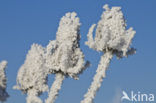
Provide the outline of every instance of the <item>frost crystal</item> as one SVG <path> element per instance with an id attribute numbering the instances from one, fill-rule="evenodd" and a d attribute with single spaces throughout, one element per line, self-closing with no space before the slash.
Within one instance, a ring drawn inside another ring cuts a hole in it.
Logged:
<path id="1" fill-rule="evenodd" d="M 9 97 L 8 93 L 6 91 L 6 85 L 7 87 L 6 81 L 7 81 L 6 77 L 5 70 L 7 66 L 7 61 L 4 61 L 0 62 L 0 101 L 3 101 L 1 102 L 6 101 L 7 97 Z"/>
<path id="2" fill-rule="evenodd" d="M 110 9 L 107 4 L 104 6 L 105 12 L 104 11 L 101 17 L 101 20 L 99 21 L 97 26 L 96 31 L 95 39 L 93 39 L 93 36 L 92 36 L 94 28 L 95 28 L 96 24 L 93 24 L 91 27 L 87 36 L 88 37 L 88 41 L 86 43 L 89 47 L 95 49 L 95 50 L 104 52 L 108 50 L 113 50 L 115 52 L 122 52 L 124 57 L 125 56 L 126 56 L 127 51 L 128 51 L 132 40 L 135 34 L 135 31 L 131 28 L 130 27 L 127 31 L 126 28 L 126 23 L 122 12 L 120 7 L 113 7 Z"/>
<path id="3" fill-rule="evenodd" d="M 23 92 L 28 94 L 27 101 L 27 103 L 42 103 L 42 101 L 37 97 L 43 92 L 48 91 L 48 86 L 46 85 L 47 81 L 47 72 L 48 72 L 44 65 L 45 63 L 45 58 L 44 60 L 45 54 L 45 49 L 41 46 L 37 44 L 33 44 L 26 57 L 25 63 L 22 65 L 18 73 L 17 78 L 17 86 L 14 87 L 14 89 L 18 89 L 23 91 Z"/>
<path id="4" fill-rule="evenodd" d="M 74 79 L 78 79 L 78 74 L 80 74 L 86 67 L 85 63 L 84 62 L 84 56 L 82 52 L 79 47 L 80 33 L 80 27 L 79 18 L 75 16 L 78 15 L 74 12 L 71 13 L 66 13 L 66 15 L 62 17 L 60 21 L 59 26 L 56 37 L 56 40 L 50 41 L 47 47 L 46 52 L 47 50 L 46 57 L 46 65 L 48 69 L 49 67 L 49 71 L 50 75 L 52 73 L 56 74 L 56 77 L 54 82 L 49 93 L 49 97 L 46 101 L 46 103 L 54 103 L 55 100 L 61 87 L 64 77 L 67 76 L 73 77 Z"/>
<path id="5" fill-rule="evenodd" d="M 47 47 L 47 56 L 46 63 L 51 72 L 61 72 L 64 74 L 71 76 L 75 76 L 82 71 L 82 70 L 84 66 L 84 56 L 82 52 L 79 47 L 80 33 L 79 34 L 80 28 L 79 18 L 75 16 L 78 15 L 74 12 L 72 13 L 66 13 L 66 15 L 61 18 L 61 19 L 57 33 L 56 40 L 50 41 L 50 42 Z"/>
<path id="6" fill-rule="evenodd" d="M 127 55 L 135 53 L 135 49 L 130 49 L 130 45 L 133 38 L 135 34 L 135 31 L 131 28 L 130 27 L 127 31 L 126 29 L 126 25 L 124 17 L 120 7 L 113 7 L 110 9 L 107 4 L 104 7 L 105 11 L 103 13 L 101 17 L 101 19 L 98 23 L 96 30 L 95 40 L 94 38 L 93 40 L 93 32 L 96 25 L 97 24 L 93 24 L 89 30 L 87 37 L 88 37 L 88 41 L 86 43 L 89 47 L 95 50 L 104 52 L 104 54 L 101 58 L 100 64 L 99 64 L 97 69 L 96 74 L 93 79 L 93 81 L 90 87 L 84 97 L 85 97 L 83 101 L 80 102 L 83 103 L 93 103 L 93 99 L 95 98 L 96 93 L 100 87 L 103 79 L 105 77 L 105 73 L 113 56 L 113 54 L 120 58 Z"/>
<path id="7" fill-rule="evenodd" d="M 38 96 L 43 92 L 48 91 L 47 80 L 48 73 L 49 74 L 56 74 L 56 77 L 54 83 L 53 83 L 49 92 L 49 96 L 46 100 L 45 102 L 48 103 L 54 103 L 62 84 L 65 77 L 65 76 L 69 76 L 75 79 L 78 79 L 78 74 L 80 74 L 88 65 L 88 61 L 85 65 L 84 58 L 84 56 L 82 52 L 79 47 L 80 33 L 80 27 L 79 18 L 75 16 L 78 15 L 74 12 L 70 13 L 66 13 L 66 15 L 61 18 L 59 26 L 57 33 L 56 40 L 54 40 L 50 41 L 46 48 L 44 48 L 41 46 L 37 44 L 33 44 L 27 55 L 25 62 L 21 67 L 18 73 L 17 80 L 17 86 L 13 87 L 16 89 L 22 90 L 23 92 L 28 94 L 27 101 L 27 103 L 42 103 L 41 99 Z"/>

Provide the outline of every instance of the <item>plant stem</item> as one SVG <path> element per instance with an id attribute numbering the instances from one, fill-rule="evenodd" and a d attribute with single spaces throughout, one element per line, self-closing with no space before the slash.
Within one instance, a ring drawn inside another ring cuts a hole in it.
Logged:
<path id="1" fill-rule="evenodd" d="M 81 101 L 81 103 L 93 103 L 93 100 L 96 94 L 96 93 L 100 87 L 104 77 L 105 77 L 105 73 L 108 67 L 113 56 L 112 52 L 111 51 L 107 51 L 101 58 L 100 64 L 98 66 L 95 76 L 94 75 L 93 82 L 91 84 L 89 90 L 88 88 L 88 92 L 84 95 L 84 100 Z"/>
<path id="2" fill-rule="evenodd" d="M 52 85 L 47 99 L 46 99 L 45 103 L 54 103 L 59 93 L 59 91 L 61 88 L 63 81 L 65 77 L 62 73 L 57 73 L 55 77 L 55 80 Z"/>

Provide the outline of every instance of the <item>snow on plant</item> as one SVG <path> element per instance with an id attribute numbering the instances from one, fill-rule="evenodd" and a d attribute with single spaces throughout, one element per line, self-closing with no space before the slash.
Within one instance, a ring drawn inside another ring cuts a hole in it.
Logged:
<path id="1" fill-rule="evenodd" d="M 61 87 L 63 81 L 65 77 L 65 76 L 69 76 L 75 79 L 78 79 L 78 74 L 80 74 L 86 67 L 84 61 L 84 56 L 82 52 L 79 47 L 80 33 L 80 25 L 79 18 L 75 15 L 78 15 L 74 12 L 70 13 L 66 13 L 66 15 L 62 17 L 60 21 L 58 30 L 56 36 L 56 40 L 50 41 L 47 47 L 46 60 L 46 65 L 49 69 L 49 74 L 53 73 L 56 75 L 55 80 L 51 87 L 51 89 L 49 92 L 49 96 L 46 101 L 46 103 L 54 103 L 55 100 Z"/>
<path id="2" fill-rule="evenodd" d="M 6 89 L 7 83 L 6 85 L 7 78 L 6 77 L 5 70 L 7 66 L 7 61 L 4 61 L 0 62 L 0 101 L 3 101 L 1 102 L 6 101 L 7 97 L 9 97 L 8 92 L 7 94 Z"/>
<path id="3" fill-rule="evenodd" d="M 98 23 L 96 30 L 95 40 L 94 38 L 93 40 L 93 32 L 96 25 L 97 24 L 93 24 L 89 30 L 87 37 L 88 37 L 88 41 L 86 43 L 89 47 L 95 50 L 102 52 L 104 52 L 104 55 L 102 55 L 101 60 L 98 66 L 97 70 L 90 87 L 84 97 L 84 100 L 81 101 L 81 103 L 92 103 L 98 89 L 100 88 L 101 84 L 102 81 L 105 76 L 106 69 L 107 69 L 111 60 L 113 56 L 114 55 L 115 55 L 120 58 L 128 55 L 131 54 L 135 53 L 135 51 L 132 47 L 130 50 L 130 45 L 133 38 L 135 34 L 135 32 L 132 28 L 126 29 L 126 23 L 122 12 L 120 7 L 115 7 L 109 8 L 108 5 L 105 5 L 104 7 L 105 11 L 103 13 L 101 17 L 101 19 Z"/>
<path id="4" fill-rule="evenodd" d="M 44 60 L 45 54 L 45 49 L 41 46 L 37 44 L 33 44 L 26 57 L 26 59 L 24 63 L 19 70 L 17 77 L 17 86 L 14 86 L 14 89 L 17 89 L 23 91 L 23 93 L 27 93 L 27 103 L 42 103 L 42 101 L 38 96 L 43 92 L 48 91 L 48 87 L 46 83 L 47 83 L 47 75 L 48 71 L 46 67 L 44 66 L 45 62 L 45 58 Z"/>

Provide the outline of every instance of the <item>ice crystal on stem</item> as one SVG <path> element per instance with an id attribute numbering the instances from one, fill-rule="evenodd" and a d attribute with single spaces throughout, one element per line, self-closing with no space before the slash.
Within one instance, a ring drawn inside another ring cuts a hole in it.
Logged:
<path id="1" fill-rule="evenodd" d="M 120 7 L 115 7 L 109 8 L 108 5 L 104 5 L 104 7 L 102 7 L 106 10 L 102 13 L 101 19 L 98 23 L 96 30 L 95 40 L 94 38 L 93 40 L 93 32 L 96 25 L 97 24 L 93 24 L 89 30 L 87 37 L 88 37 L 88 41 L 86 43 L 89 47 L 95 50 L 100 51 L 104 53 L 98 66 L 97 70 L 90 87 L 84 97 L 84 100 L 80 102 L 83 103 L 93 103 L 93 98 L 94 100 L 97 91 L 100 87 L 103 79 L 105 77 L 105 73 L 113 56 L 114 55 L 115 55 L 120 58 L 128 55 L 131 54 L 135 53 L 135 49 L 131 48 L 130 47 L 131 42 L 135 34 L 135 31 L 131 28 L 130 27 L 127 31 L 126 26 L 127 26 L 122 12 Z"/>

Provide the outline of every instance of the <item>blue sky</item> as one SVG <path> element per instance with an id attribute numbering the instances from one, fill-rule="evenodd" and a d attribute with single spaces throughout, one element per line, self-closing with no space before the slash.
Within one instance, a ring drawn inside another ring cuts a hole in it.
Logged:
<path id="1" fill-rule="evenodd" d="M 6 103 L 25 103 L 25 99 L 26 95 L 22 95 L 21 91 L 11 89 L 16 83 L 16 76 L 19 68 L 23 63 L 28 50 L 29 50 L 32 43 L 37 43 L 46 46 L 50 40 L 55 39 L 57 29 L 60 18 L 67 12 L 75 11 L 78 15 L 82 24 L 81 29 L 81 40 L 80 44 L 81 48 L 85 55 L 86 60 L 89 60 L 93 65 L 85 71 L 80 77 L 78 81 L 68 78 L 65 80 L 56 103 L 80 103 L 90 84 L 94 75 L 102 53 L 100 53 L 88 48 L 84 43 L 87 39 L 86 35 L 91 24 L 96 23 L 100 18 L 101 14 L 103 10 L 102 8 L 104 4 L 108 4 L 111 6 L 121 6 L 125 17 L 127 21 L 128 27 L 132 26 L 136 31 L 136 35 L 133 41 L 132 47 L 137 48 L 137 53 L 132 56 L 118 60 L 114 57 L 107 72 L 107 76 L 104 80 L 100 89 L 96 96 L 95 103 L 112 103 L 114 97 L 115 99 L 116 91 L 126 90 L 129 94 L 131 90 L 136 92 L 140 91 L 142 93 L 152 93 L 156 95 L 156 54 L 156 13 L 156 1 L 154 0 L 0 0 L 0 60 L 7 60 L 9 64 L 6 71 L 8 80 L 8 85 L 7 90 L 10 95 L 10 97 Z M 54 76 L 50 76 L 49 82 L 50 86 L 53 81 Z M 40 97 L 44 99 L 48 95 L 45 93 Z M 125 101 L 124 101 L 124 103 L 130 103 Z"/>

